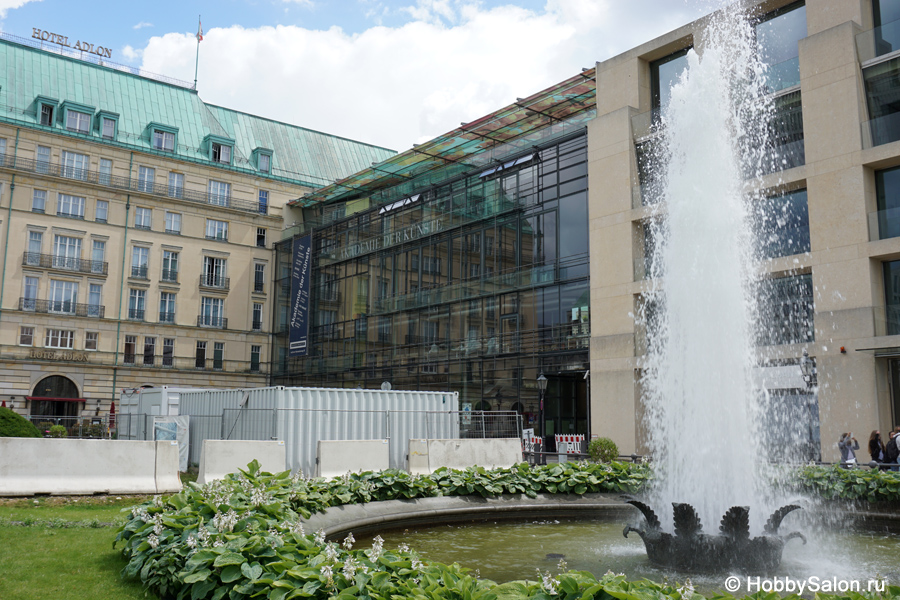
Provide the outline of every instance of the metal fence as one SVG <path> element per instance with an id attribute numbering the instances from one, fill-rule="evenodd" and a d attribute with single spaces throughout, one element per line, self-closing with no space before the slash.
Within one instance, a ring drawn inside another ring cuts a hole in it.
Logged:
<path id="1" fill-rule="evenodd" d="M 388 439 L 390 447 L 391 468 L 406 469 L 409 439 L 435 439 L 460 438 L 473 439 L 522 437 L 523 419 L 519 413 L 508 411 L 415 411 L 393 410 L 358 410 L 287 408 L 259 409 L 225 408 L 221 414 L 189 415 L 189 463 L 198 466 L 203 440 L 282 440 L 286 442 L 288 465 L 298 465 L 309 475 L 314 470 L 317 442 L 321 440 L 351 440 Z M 116 414 L 115 430 L 119 439 L 144 440 L 153 439 L 154 422 L 161 418 L 158 414 Z"/>
<path id="2" fill-rule="evenodd" d="M 113 437 L 115 433 L 115 427 L 116 415 L 93 416 L 87 417 L 75 416 L 27 415 L 26 419 L 36 426 L 40 434 L 46 437 L 60 437 L 90 439 L 99 439 Z M 51 427 L 62 426 L 65 430 L 64 436 L 57 430 L 51 433 Z"/>

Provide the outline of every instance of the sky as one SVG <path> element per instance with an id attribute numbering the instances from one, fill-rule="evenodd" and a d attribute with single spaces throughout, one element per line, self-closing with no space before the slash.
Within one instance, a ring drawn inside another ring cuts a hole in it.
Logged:
<path id="1" fill-rule="evenodd" d="M 712 0 L 165 0 L 146 2 L 100 0 L 89 4 L 67 0 L 0 0 L 0 28 L 5 33 L 31 39 L 34 28 L 67 36 L 71 46 L 77 40 L 111 49 L 111 60 L 189 82 L 193 82 L 198 45 L 195 35 L 201 18 L 204 37 L 199 46 L 198 92 L 203 101 L 379 146 L 402 151 L 548 87 L 594 65 L 710 12 Z"/>

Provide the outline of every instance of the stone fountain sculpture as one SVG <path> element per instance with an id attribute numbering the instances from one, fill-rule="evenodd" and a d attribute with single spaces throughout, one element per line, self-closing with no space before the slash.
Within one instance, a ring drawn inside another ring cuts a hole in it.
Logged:
<path id="1" fill-rule="evenodd" d="M 751 538 L 749 530 L 749 508 L 740 506 L 731 507 L 722 518 L 717 536 L 702 533 L 703 527 L 695 510 L 689 503 L 673 503 L 675 535 L 662 531 L 658 517 L 649 506 L 637 500 L 627 502 L 639 509 L 645 518 L 645 527 L 638 528 L 627 525 L 623 532 L 625 538 L 632 531 L 638 534 L 643 541 L 650 561 L 656 566 L 688 572 L 702 573 L 736 571 L 746 573 L 772 574 L 780 564 L 785 543 L 794 538 L 799 538 L 806 544 L 806 538 L 800 532 L 793 532 L 785 536 L 780 536 L 778 531 L 784 516 L 801 507 L 794 505 L 787 505 L 775 511 L 766 522 L 763 535 Z"/>

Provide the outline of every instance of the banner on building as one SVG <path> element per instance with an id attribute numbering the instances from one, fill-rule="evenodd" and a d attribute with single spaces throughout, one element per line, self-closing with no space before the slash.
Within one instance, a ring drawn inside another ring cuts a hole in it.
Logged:
<path id="1" fill-rule="evenodd" d="M 293 245 L 291 279 L 291 305 L 289 335 L 289 357 L 307 355 L 308 347 L 311 262 L 311 234 L 294 239 Z"/>

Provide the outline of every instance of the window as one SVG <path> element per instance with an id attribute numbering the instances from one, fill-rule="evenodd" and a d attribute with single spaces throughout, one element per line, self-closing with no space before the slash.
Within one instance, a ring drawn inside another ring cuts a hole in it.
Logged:
<path id="1" fill-rule="evenodd" d="M 768 199 L 768 210 L 754 212 L 752 222 L 754 230 L 754 238 L 759 241 L 758 256 L 763 259 L 806 253 L 810 250 L 810 239 L 807 197 L 807 190 L 800 190 L 777 197 Z"/>
<path id="2" fill-rule="evenodd" d="M 77 179 L 84 181 L 87 180 L 89 161 L 88 155 L 80 154 L 64 150 L 61 154 L 61 169 L 60 173 L 62 177 Z"/>
<path id="3" fill-rule="evenodd" d="M 216 240 L 227 241 L 228 233 L 228 224 L 227 222 L 210 219 L 207 219 L 206 230 L 206 238 Z"/>
<path id="4" fill-rule="evenodd" d="M 798 91 L 777 97 L 773 102 L 774 108 L 771 118 L 768 124 L 768 133 L 766 141 L 772 152 L 766 152 L 772 162 L 763 165 L 765 172 L 773 172 L 803 165 L 805 160 L 804 132 L 802 114 L 801 93 Z"/>
<path id="5" fill-rule="evenodd" d="M 44 346 L 50 348 L 71 349 L 74 347 L 74 331 L 53 329 L 46 329 Z"/>
<path id="6" fill-rule="evenodd" d="M 224 309 L 224 300 L 220 298 L 201 297 L 201 312 L 199 325 L 203 326 L 225 328 Z"/>
<path id="7" fill-rule="evenodd" d="M 79 270 L 80 265 L 81 247 L 81 239 L 67 236 L 57 235 L 54 238 L 54 243 L 52 265 L 55 268 L 71 270 Z"/>
<path id="8" fill-rule="evenodd" d="M 261 345 L 251 345 L 250 354 L 250 371 L 256 373 L 260 372 Z"/>
<path id="9" fill-rule="evenodd" d="M 54 107 L 50 105 L 44 104 L 40 104 L 40 124 L 44 126 L 53 126 Z"/>
<path id="10" fill-rule="evenodd" d="M 229 164 L 231 163 L 231 154 L 232 148 L 230 146 L 214 142 L 212 144 L 212 160 L 215 162 Z"/>
<path id="11" fill-rule="evenodd" d="M 85 336 L 84 349 L 87 351 L 94 351 L 98 350 L 99 332 L 85 332 Z"/>
<path id="12" fill-rule="evenodd" d="M 132 320 L 144 320 L 146 300 L 146 290 L 140 289 L 129 289 L 129 301 L 128 318 Z"/>
<path id="13" fill-rule="evenodd" d="M 258 209 L 260 214 L 267 214 L 267 210 L 269 198 L 269 192 L 265 190 L 259 190 L 258 199 L 259 197 Z"/>
<path id="14" fill-rule="evenodd" d="M 226 277 L 226 268 L 227 264 L 226 259 L 206 256 L 204 257 L 202 281 L 201 282 L 204 286 L 224 289 L 228 287 L 228 281 Z"/>
<path id="15" fill-rule="evenodd" d="M 219 370 L 223 370 L 224 356 L 224 343 L 220 342 L 214 342 L 213 369 Z"/>
<path id="16" fill-rule="evenodd" d="M 49 173 L 51 156 L 51 148 L 44 146 L 37 146 L 37 153 L 36 172 L 45 174 Z"/>
<path id="17" fill-rule="evenodd" d="M 174 365 L 174 352 L 175 338 L 163 338 L 163 342 L 162 363 L 164 367 L 170 367 Z"/>
<path id="18" fill-rule="evenodd" d="M 253 303 L 252 316 L 252 331 L 262 331 L 262 326 L 263 304 L 259 303 Z"/>
<path id="19" fill-rule="evenodd" d="M 259 247 L 266 248 L 266 228 L 257 228 L 256 244 L 258 248 Z"/>
<path id="20" fill-rule="evenodd" d="M 106 117 L 101 117 L 101 134 L 104 139 L 115 139 L 116 131 L 116 120 Z"/>
<path id="21" fill-rule="evenodd" d="M 102 200 L 96 200 L 95 220 L 98 222 L 107 222 L 108 218 L 108 211 L 109 205 L 108 201 Z"/>
<path id="22" fill-rule="evenodd" d="M 85 198 L 61 193 L 59 193 L 58 198 L 57 215 L 71 218 L 84 219 Z"/>
<path id="23" fill-rule="evenodd" d="M 50 280 L 50 302 L 49 311 L 53 313 L 66 314 L 75 314 L 76 303 L 78 292 L 78 283 L 70 281 L 56 280 Z"/>
<path id="24" fill-rule="evenodd" d="M 43 235 L 42 232 L 34 231 L 29 231 L 28 246 L 26 257 L 26 264 L 31 265 L 40 265 L 40 257 L 42 249 L 42 239 Z"/>
<path id="25" fill-rule="evenodd" d="M 229 183 L 222 182 L 214 180 L 210 180 L 208 185 L 209 199 L 209 203 L 218 206 L 228 206 L 230 202 L 231 187 Z"/>
<path id="26" fill-rule="evenodd" d="M 155 360 L 155 356 L 156 338 L 154 337 L 145 336 L 144 341 L 143 364 L 146 365 L 153 365 Z"/>
<path id="27" fill-rule="evenodd" d="M 254 265 L 254 286 L 253 291 L 257 293 L 264 293 L 265 289 L 265 269 L 266 265 L 258 263 Z"/>
<path id="28" fill-rule="evenodd" d="M 155 173 L 155 169 L 143 166 L 139 166 L 138 179 L 138 190 L 142 192 L 153 193 L 154 189 Z"/>
<path id="29" fill-rule="evenodd" d="M 135 357 L 137 342 L 137 336 L 131 335 L 125 335 L 124 353 L 123 362 L 126 364 L 135 364 Z"/>
<path id="30" fill-rule="evenodd" d="M 175 143 L 175 133 L 159 130 L 153 130 L 153 147 L 158 150 L 171 152 L 174 151 Z"/>
<path id="31" fill-rule="evenodd" d="M 271 165 L 271 157 L 266 154 L 259 154 L 258 160 L 259 164 L 259 170 L 264 173 L 269 173 Z"/>
<path id="32" fill-rule="evenodd" d="M 199 369 L 206 369 L 206 355 L 207 341 L 196 341 L 195 367 Z"/>
<path id="33" fill-rule="evenodd" d="M 102 317 L 102 285 L 91 283 L 89 286 L 88 305 L 87 310 L 87 315 L 91 317 Z"/>
<path id="34" fill-rule="evenodd" d="M 765 346 L 782 344 L 807 343 L 815 340 L 813 325 L 814 305 L 811 275 L 803 275 L 765 279 L 759 281 L 758 294 L 759 301 L 758 316 L 768 325 L 757 332 L 757 344 Z"/>
<path id="35" fill-rule="evenodd" d="M 148 279 L 149 248 L 136 246 L 133 247 L 132 260 L 132 269 L 131 278 Z"/>
<path id="36" fill-rule="evenodd" d="M 175 319 L 175 293 L 161 292 L 160 297 L 160 307 L 159 322 L 164 323 L 174 323 Z"/>
<path id="37" fill-rule="evenodd" d="M 671 88 L 678 80 L 681 74 L 687 66 L 687 55 L 688 49 L 684 49 L 654 62 L 650 63 L 651 77 L 652 108 L 654 119 L 659 118 L 666 109 L 671 97 Z"/>
<path id="38" fill-rule="evenodd" d="M 179 253 L 174 251 L 164 250 L 163 253 L 163 260 L 161 278 L 162 281 L 173 282 L 177 282 L 178 278 L 178 263 Z"/>
<path id="39" fill-rule="evenodd" d="M 0 163 L 3 163 L 6 155 L 7 149 L 7 142 L 6 138 L 0 138 Z"/>
<path id="40" fill-rule="evenodd" d="M 391 343 L 392 328 L 391 317 L 378 317 L 378 341 L 384 343 Z"/>
<path id="41" fill-rule="evenodd" d="M 32 346 L 34 337 L 34 326 L 21 326 L 19 336 L 19 345 L 26 346 Z"/>
<path id="42" fill-rule="evenodd" d="M 74 131 L 80 133 L 88 133 L 90 130 L 91 115 L 69 109 L 70 110 L 66 110 L 66 128 L 70 131 Z"/>
<path id="43" fill-rule="evenodd" d="M 801 3 L 795 3 L 767 15 L 754 28 L 758 50 L 761 60 L 767 67 L 766 78 L 769 91 L 776 92 L 800 83 L 799 56 L 799 41 L 807 36 L 806 7 Z"/>
<path id="44" fill-rule="evenodd" d="M 99 178 L 98 180 L 101 185 L 111 185 L 112 165 L 112 161 L 108 159 L 102 159 L 101 157 L 99 164 Z"/>
<path id="45" fill-rule="evenodd" d="M 150 208 L 135 207 L 135 228 L 147 230 L 151 229 L 151 224 L 152 212 Z"/>
<path id="46" fill-rule="evenodd" d="M 23 291 L 23 295 L 22 310 L 33 311 L 36 309 L 38 287 L 39 279 L 36 277 L 27 276 L 24 278 Z"/>
<path id="47" fill-rule="evenodd" d="M 32 212 L 39 213 L 44 213 L 45 211 L 47 196 L 47 191 L 35 189 L 33 192 L 32 205 Z"/>
<path id="48" fill-rule="evenodd" d="M 181 235 L 182 219 L 182 215 L 178 213 L 166 211 L 165 216 L 165 233 Z"/>
<path id="49" fill-rule="evenodd" d="M 105 249 L 106 242 L 101 240 L 93 240 L 92 243 L 91 268 L 91 273 L 104 273 Z"/>
<path id="50" fill-rule="evenodd" d="M 182 173 L 170 172 L 168 179 L 168 196 L 175 198 L 182 198 L 184 193 L 184 176 Z"/>

